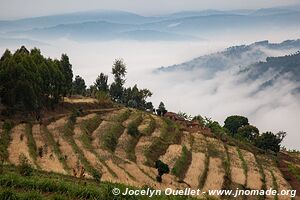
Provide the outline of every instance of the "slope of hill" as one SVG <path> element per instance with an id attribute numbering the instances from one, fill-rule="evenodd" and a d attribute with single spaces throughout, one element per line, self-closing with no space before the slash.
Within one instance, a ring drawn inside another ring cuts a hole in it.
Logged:
<path id="1" fill-rule="evenodd" d="M 0 196 L 10 188 L 24 194 L 34 191 L 45 197 L 50 198 L 57 195 L 61 195 L 63 199 L 115 199 L 109 192 L 114 187 L 118 187 L 124 191 L 126 186 L 141 188 L 149 187 L 157 189 L 174 188 L 172 189 L 198 188 L 206 192 L 213 189 L 234 189 L 238 188 L 259 189 L 274 188 L 279 190 L 292 188 L 277 166 L 275 157 L 267 154 L 262 154 L 255 148 L 232 139 L 219 138 L 208 129 L 203 127 L 189 127 L 166 118 L 162 118 L 147 112 L 121 107 L 106 109 L 99 107 L 96 102 L 90 101 L 84 102 L 73 101 L 64 104 L 73 109 L 81 107 L 82 112 L 74 118 L 74 112 L 53 113 L 50 119 L 45 118 L 42 124 L 31 120 L 16 122 L 14 127 L 9 131 L 1 130 L 1 138 L 8 134 L 10 138 L 10 142 L 8 146 L 8 158 L 5 162 L 4 173 L 0 175 Z M 32 166 L 37 169 L 31 177 L 23 177 L 15 174 L 15 168 L 9 164 L 18 166 L 20 162 L 19 155 L 25 155 Z M 160 159 L 170 167 L 170 174 L 163 175 L 162 184 L 156 181 L 157 171 L 154 167 L 154 161 Z M 138 135 L 132 133 L 132 125 L 138 129 Z M 277 199 L 289 199 L 279 195 Z M 289 161 L 293 165 L 298 166 L 297 162 Z M 175 196 L 169 199 L 183 199 Z M 157 196 L 156 199 L 164 199 L 164 197 Z M 75 181 L 79 183 L 75 185 L 70 184 Z M 202 193 L 202 197 L 211 198 L 206 196 Z M 99 184 L 93 181 L 102 181 Z M 185 161 L 187 154 L 189 159 Z M 222 196 L 215 196 L 216 199 Z"/>
<path id="2" fill-rule="evenodd" d="M 283 54 L 286 52 L 295 52 L 300 49 L 300 40 L 288 40 L 281 43 L 270 43 L 267 41 L 262 41 L 247 45 L 236 46 L 230 47 L 223 51 L 199 57 L 187 62 L 166 67 L 159 68 L 156 72 L 170 72 L 179 70 L 185 71 L 189 71 L 203 69 L 208 70 L 210 75 L 213 75 L 215 72 L 229 69 L 236 66 L 246 67 L 257 62 L 266 60 L 270 53 L 278 55 Z"/>

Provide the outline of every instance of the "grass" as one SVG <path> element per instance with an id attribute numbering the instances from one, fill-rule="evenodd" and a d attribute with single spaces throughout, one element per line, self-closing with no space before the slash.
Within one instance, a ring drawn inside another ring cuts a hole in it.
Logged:
<path id="1" fill-rule="evenodd" d="M 165 153 L 170 145 L 172 144 L 176 144 L 180 143 L 181 138 L 182 134 L 179 130 L 179 128 L 175 123 L 168 119 L 164 119 L 164 124 L 161 130 L 161 132 L 160 137 L 155 138 L 151 144 L 149 148 L 147 148 L 145 152 L 146 162 L 145 164 L 150 166 L 154 166 L 155 161 L 157 161 L 159 157 Z"/>
<path id="2" fill-rule="evenodd" d="M 2 135 L 1 133 L 0 144 L 0 158 L 1 163 L 8 160 L 9 155 L 8 152 L 8 147 L 10 143 L 10 136 L 11 130 L 13 127 L 14 126 L 12 121 L 8 120 L 5 120 L 5 121 L 2 128 L 3 130 Z"/>
<path id="3" fill-rule="evenodd" d="M 41 199 L 54 200 L 54 199 L 67 200 L 75 199 L 82 200 L 100 200 L 107 199 L 105 200 L 126 199 L 124 200 L 138 199 L 145 200 L 150 198 L 142 195 L 140 196 L 131 195 L 123 196 L 124 195 L 114 196 L 111 192 L 113 188 L 117 188 L 124 192 L 126 188 L 132 189 L 136 189 L 136 188 L 122 184 L 104 182 L 98 183 L 91 180 L 81 180 L 70 176 L 54 174 L 56 173 L 44 172 L 35 170 L 33 175 L 30 177 L 23 177 L 13 172 L 13 168 L 12 171 L 8 171 L 4 174 L 0 174 L 0 199 L 9 199 L 28 200 L 32 199 L 37 200 Z M 150 199 L 163 200 L 167 199 L 171 200 L 190 199 L 196 199 L 192 197 L 176 196 L 168 196 L 161 195 L 157 196 L 154 196 Z M 7 197 L 16 197 L 14 198 L 5 198 Z M 206 199 L 212 199 L 211 197 Z"/>
<path id="4" fill-rule="evenodd" d="M 264 172 L 264 170 L 260 161 L 256 155 L 255 153 L 254 156 L 257 166 L 259 170 L 260 175 L 262 184 L 261 190 L 262 190 L 266 191 L 267 189 L 266 180 L 266 176 Z M 259 198 L 261 200 L 265 199 L 265 195 L 263 196 L 260 195 Z"/>
<path id="5" fill-rule="evenodd" d="M 81 125 L 82 135 L 80 136 L 80 140 L 82 143 L 85 149 L 86 149 L 95 155 L 99 162 L 104 165 L 112 176 L 117 177 L 116 173 L 107 165 L 105 161 L 95 150 L 91 143 L 92 141 L 91 135 L 93 131 L 95 131 L 102 121 L 100 116 L 98 115 L 97 114 L 94 118 L 86 120 L 83 121 Z"/>
<path id="6" fill-rule="evenodd" d="M 50 132 L 46 126 L 42 125 L 41 127 L 42 131 L 45 135 L 47 140 L 52 147 L 53 147 L 53 151 L 63 166 L 63 167 L 66 172 L 70 172 L 70 168 L 68 166 L 65 158 L 59 148 L 58 144 L 59 143 L 55 141 L 53 136 Z"/>
<path id="7" fill-rule="evenodd" d="M 179 178 L 181 180 L 183 180 L 188 169 L 191 163 L 192 159 L 192 152 L 189 150 L 188 150 L 186 146 L 183 146 L 182 148 L 182 152 L 180 157 L 176 160 L 174 167 L 172 169 L 172 174 Z"/>
<path id="8" fill-rule="evenodd" d="M 247 176 L 249 168 L 248 167 L 246 160 L 245 160 L 243 155 L 239 147 L 235 148 L 237 149 L 237 152 L 240 159 L 242 163 L 242 166 L 245 178 L 245 187 L 247 184 Z"/>
<path id="9" fill-rule="evenodd" d="M 288 170 L 295 176 L 298 181 L 300 181 L 300 168 L 290 163 L 288 165 Z"/>
<path id="10" fill-rule="evenodd" d="M 125 152 L 126 150 L 126 155 L 128 159 L 135 162 L 136 160 L 135 152 L 135 148 L 139 140 L 142 135 L 142 133 L 138 130 L 138 126 L 142 123 L 143 119 L 143 118 L 140 113 L 134 120 L 129 123 L 127 128 L 128 132 L 132 137 L 130 137 L 130 139 L 126 147 Z"/>
<path id="11" fill-rule="evenodd" d="M 225 189 L 230 188 L 232 182 L 231 179 L 231 166 L 230 157 L 227 144 L 224 143 L 224 147 L 226 156 L 224 156 L 223 160 L 222 158 L 223 167 L 225 171 L 224 180 L 223 184 L 222 189 Z"/>
<path id="12" fill-rule="evenodd" d="M 204 170 L 202 174 L 199 176 L 199 180 L 198 187 L 199 189 L 203 189 L 204 186 L 208 175 L 209 167 L 210 157 L 208 151 L 205 154 L 204 166 Z"/>
<path id="13" fill-rule="evenodd" d="M 278 193 L 278 184 L 275 176 L 272 170 L 270 170 L 270 171 L 272 178 L 272 183 L 273 189 L 277 191 Z M 274 200 L 278 200 L 278 196 L 277 193 L 274 197 Z"/>
<path id="14" fill-rule="evenodd" d="M 81 130 L 85 133 L 89 135 L 91 135 L 99 126 L 102 121 L 101 118 L 101 116 L 97 114 L 96 116 L 91 119 L 85 120 L 80 124 Z"/>
<path id="15" fill-rule="evenodd" d="M 141 131 L 143 135 L 148 136 L 152 134 L 155 130 L 157 125 L 156 126 L 156 122 L 154 118 L 150 115 L 149 114 L 150 120 L 150 121 L 148 125 L 145 129 Z"/>
<path id="16" fill-rule="evenodd" d="M 29 153 L 31 157 L 32 158 L 34 163 L 37 168 L 41 168 L 40 167 L 37 162 L 37 146 L 32 133 L 32 125 L 33 124 L 27 123 L 25 127 L 25 133 L 28 139 L 28 143 Z"/>
<path id="17" fill-rule="evenodd" d="M 296 166 L 295 166 L 292 164 L 288 164 L 288 168 L 290 172 L 294 175 L 295 175 L 296 178 L 299 182 L 300 180 L 300 168 Z"/>
<path id="18" fill-rule="evenodd" d="M 107 150 L 113 153 L 115 151 L 118 141 L 119 137 L 121 136 L 125 129 L 122 125 L 121 123 L 112 123 L 105 131 L 101 139 L 102 139 L 102 147 Z"/>
<path id="19" fill-rule="evenodd" d="M 128 119 L 131 113 L 131 111 L 127 109 L 123 112 L 115 116 L 110 119 L 113 123 L 111 123 L 109 127 L 106 129 L 101 138 L 102 142 L 102 144 L 101 144 L 103 148 L 113 153 L 115 151 L 118 141 L 119 137 L 121 136 L 125 129 L 125 128 L 122 124 L 124 121 Z"/>
<path id="20" fill-rule="evenodd" d="M 72 147 L 72 148 L 74 152 L 78 157 L 80 161 L 83 165 L 86 170 L 98 181 L 100 181 L 102 174 L 99 170 L 96 169 L 92 166 L 91 165 L 84 155 L 83 151 L 79 148 L 75 141 L 73 137 L 74 132 L 73 131 L 76 119 L 75 120 L 71 118 L 70 118 L 63 128 L 62 132 L 64 137 Z"/>

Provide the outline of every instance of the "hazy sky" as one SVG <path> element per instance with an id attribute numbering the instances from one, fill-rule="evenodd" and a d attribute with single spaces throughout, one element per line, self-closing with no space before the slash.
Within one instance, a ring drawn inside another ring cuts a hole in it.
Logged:
<path id="1" fill-rule="evenodd" d="M 79 11 L 99 9 L 111 9 L 124 10 L 147 15 L 167 13 L 176 11 L 189 10 L 216 9 L 221 9 L 225 10 L 230 9 L 247 9 L 271 7 L 286 5 L 291 5 L 299 2 L 299 0 L 253 0 L 249 1 L 241 0 L 211 0 L 207 1 L 203 0 L 109 0 L 105 1 L 101 0 L 25 0 L 0 0 L 0 19 L 9 19 L 33 16 L 38 16 L 61 13 Z"/>

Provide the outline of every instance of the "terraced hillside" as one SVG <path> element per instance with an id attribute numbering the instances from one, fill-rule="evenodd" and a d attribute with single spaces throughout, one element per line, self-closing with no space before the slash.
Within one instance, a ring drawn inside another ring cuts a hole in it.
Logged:
<path id="1" fill-rule="evenodd" d="M 202 128 L 196 128 L 183 127 L 175 122 L 149 113 L 133 109 L 123 108 L 114 108 L 110 109 L 87 109 L 77 115 L 73 113 L 66 113 L 48 122 L 42 123 L 29 122 L 16 124 L 9 130 L 1 129 L 1 140 L 9 135 L 9 143 L 7 143 L 7 156 L 5 164 L 19 165 L 21 155 L 25 156 L 30 164 L 41 174 L 36 179 L 38 184 L 42 176 L 65 177 L 69 181 L 81 179 L 89 181 L 94 180 L 91 187 L 95 190 L 98 181 L 103 185 L 107 182 L 127 185 L 140 188 L 146 186 L 159 189 L 171 188 L 178 189 L 191 188 L 206 191 L 213 189 L 234 189 L 238 188 L 257 189 L 266 189 L 273 188 L 279 190 L 293 188 L 281 173 L 283 166 L 279 169 L 275 159 L 267 155 L 259 154 L 255 151 L 232 142 L 222 140 Z M 0 177 L 0 191 L 10 188 L 12 184 L 18 185 L 14 190 L 21 191 L 31 190 L 27 184 L 25 178 L 9 176 L 17 176 L 3 173 Z M 155 160 L 160 160 L 169 165 L 170 173 L 163 175 L 162 183 L 156 182 L 157 170 L 154 166 Z M 269 199 L 290 199 L 283 196 L 265 197 Z M 43 196 L 52 191 L 39 189 Z M 72 199 L 78 197 L 71 192 L 66 195 Z M 77 189 L 72 188 L 79 191 L 85 186 L 78 183 Z M 250 199 L 260 199 L 263 197 L 246 197 Z M 293 163 L 290 159 L 286 164 Z M 8 182 L 15 179 L 15 183 Z M 67 181 L 65 184 L 72 184 Z M 5 142 L 0 145 L 5 146 Z"/>

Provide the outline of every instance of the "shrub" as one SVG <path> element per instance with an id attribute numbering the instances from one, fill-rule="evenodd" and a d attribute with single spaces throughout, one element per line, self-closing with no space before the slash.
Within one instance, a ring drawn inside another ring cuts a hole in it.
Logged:
<path id="1" fill-rule="evenodd" d="M 30 164 L 28 159 L 27 158 L 24 154 L 21 154 L 19 157 L 19 169 L 18 169 L 20 174 L 23 176 L 31 176 L 33 171 L 33 170 Z"/>
<path id="2" fill-rule="evenodd" d="M 98 104 L 103 107 L 106 108 L 112 107 L 113 105 L 112 101 L 109 95 L 107 95 L 109 94 L 103 91 L 97 91 L 95 96 L 96 96 L 97 101 L 98 99 Z"/>
<path id="3" fill-rule="evenodd" d="M 139 130 L 138 131 L 138 126 L 139 126 L 143 119 L 141 115 L 139 115 L 139 116 L 130 123 L 129 123 L 127 128 L 128 132 L 128 134 L 129 134 L 134 137 L 139 137 L 141 134 Z"/>
<path id="4" fill-rule="evenodd" d="M 280 151 L 280 145 L 286 134 L 285 132 L 280 132 L 276 134 L 276 135 L 271 132 L 266 132 L 261 135 L 255 140 L 255 146 L 262 149 L 266 151 L 272 151 L 276 153 Z"/>
<path id="5" fill-rule="evenodd" d="M 259 132 L 258 128 L 254 127 L 256 126 L 249 125 L 245 125 L 245 126 L 239 128 L 237 132 L 237 136 L 240 138 L 249 142 L 254 142 L 257 137 L 259 136 Z"/>
<path id="6" fill-rule="evenodd" d="M 156 179 L 158 182 L 162 182 L 162 175 L 164 174 L 168 174 L 170 171 L 169 166 L 161 161 L 162 160 L 157 160 L 155 163 L 155 167 L 158 171 L 158 177 L 157 175 Z"/>

